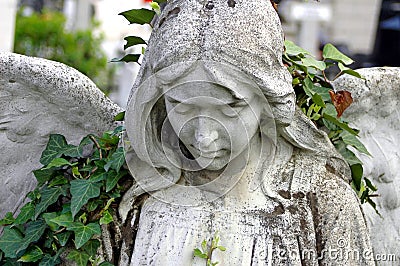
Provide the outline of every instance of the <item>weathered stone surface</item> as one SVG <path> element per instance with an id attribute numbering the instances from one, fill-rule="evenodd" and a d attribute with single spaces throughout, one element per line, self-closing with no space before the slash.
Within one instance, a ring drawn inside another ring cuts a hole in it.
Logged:
<path id="1" fill-rule="evenodd" d="M 125 196 L 120 209 L 121 215 L 132 230 L 132 242 L 126 238 L 121 265 L 204 265 L 206 260 L 193 256 L 193 249 L 199 248 L 203 239 L 210 240 L 217 231 L 226 251 L 214 251 L 212 260 L 224 265 L 373 265 L 370 243 L 365 221 L 357 197 L 348 184 L 349 170 L 324 133 L 318 130 L 299 110 L 295 110 L 290 75 L 282 64 L 283 38 L 279 20 L 269 1 L 223 0 L 210 1 L 200 0 L 171 0 L 157 21 L 137 80 L 132 91 L 126 115 L 128 165 L 137 183 Z M 150 198 L 137 197 L 147 191 Z M 343 256 L 336 256 L 331 253 L 340 252 Z M 231 157 L 226 163 L 227 152 Z"/>
<path id="2" fill-rule="evenodd" d="M 30 57 L 9 53 L 0 53 L 0 177 L 1 182 L 0 193 L 0 214 L 1 218 L 7 211 L 16 212 L 24 201 L 25 194 L 33 189 L 36 181 L 31 171 L 41 167 L 39 160 L 49 138 L 49 134 L 64 134 L 69 142 L 78 143 L 82 137 L 90 133 L 99 133 L 112 128 L 113 124 L 113 117 L 120 111 L 119 107 L 106 98 L 102 92 L 96 87 L 92 81 L 76 70 L 63 64 L 43 59 Z"/>
<path id="3" fill-rule="evenodd" d="M 400 258 L 400 226 L 399 222 L 400 216 L 400 125 L 399 103 L 400 99 L 400 68 L 372 68 L 357 70 L 365 77 L 365 81 L 349 76 L 344 76 L 335 81 L 335 87 L 339 90 L 348 90 L 353 94 L 354 102 L 343 114 L 352 122 L 353 126 L 361 130 L 360 135 L 361 140 L 372 156 L 369 156 L 355 152 L 364 164 L 364 175 L 378 187 L 377 193 L 381 196 L 373 199 L 377 202 L 377 208 L 382 217 L 378 216 L 368 204 L 362 205 L 370 228 L 371 240 L 374 249 L 375 255 L 382 257 L 381 265 L 398 265 Z M 396 260 L 391 262 L 390 254 L 396 255 Z"/>

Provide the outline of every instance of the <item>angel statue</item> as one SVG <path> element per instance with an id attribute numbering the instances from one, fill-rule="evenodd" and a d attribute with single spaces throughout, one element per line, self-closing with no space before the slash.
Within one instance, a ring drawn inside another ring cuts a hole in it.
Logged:
<path id="1" fill-rule="evenodd" d="M 123 240 L 122 246 L 111 255 L 119 265 L 243 265 L 373 265 L 372 253 L 365 221 L 358 199 L 348 183 L 350 170 L 324 133 L 296 108 L 290 74 L 282 63 L 283 35 L 278 15 L 268 0 L 220 0 L 170 0 L 156 20 L 140 70 L 129 99 L 125 116 L 126 133 L 123 139 L 127 165 L 134 180 L 132 187 L 126 192 L 118 207 Z M 26 97 L 12 94 L 14 87 L 22 88 L 35 99 L 29 102 L 35 110 L 14 107 L 3 110 L 1 117 L 14 108 L 18 114 L 25 114 L 27 122 L 18 122 L 25 130 L 19 135 L 29 136 L 29 144 L 23 144 L 27 153 L 46 134 L 64 129 L 73 137 L 83 131 L 97 130 L 110 125 L 110 118 L 118 109 L 95 92 L 85 97 L 80 93 L 60 91 L 59 87 L 86 87 L 85 82 L 76 84 L 78 77 L 67 72 L 43 91 L 37 83 L 34 76 L 43 74 L 49 77 L 53 75 L 40 66 L 29 72 L 19 70 L 17 64 L 3 61 L 2 65 L 11 66 L 16 73 L 11 79 L 1 74 L 8 103 L 26 101 Z M 21 163 L 26 155 L 15 148 L 20 143 L 8 136 L 10 132 L 7 121 L 1 124 L 6 140 L 13 145 L 3 157 L 14 156 L 16 162 Z M 108 247 L 113 235 L 109 233 L 103 236 L 103 245 Z M 37 121 L 47 121 L 41 125 L 49 130 L 43 132 Z M 76 115 L 73 119 L 68 115 L 71 108 Z M 4 163 L 12 173 L 15 166 Z M 25 75 L 23 80 L 14 76 Z M 91 121 L 89 126 L 82 121 Z M 32 167 L 34 161 L 26 163 Z M 67 122 L 74 126 L 71 130 Z"/>

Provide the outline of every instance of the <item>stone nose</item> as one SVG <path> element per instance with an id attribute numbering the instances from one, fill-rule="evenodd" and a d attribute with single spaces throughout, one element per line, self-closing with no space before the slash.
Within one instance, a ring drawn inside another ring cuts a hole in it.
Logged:
<path id="1" fill-rule="evenodd" d="M 197 118 L 196 128 L 195 133 L 195 138 L 198 145 L 198 148 L 203 149 L 207 148 L 218 139 L 218 132 L 217 132 L 215 123 L 217 123 L 211 118 L 202 116 Z"/>

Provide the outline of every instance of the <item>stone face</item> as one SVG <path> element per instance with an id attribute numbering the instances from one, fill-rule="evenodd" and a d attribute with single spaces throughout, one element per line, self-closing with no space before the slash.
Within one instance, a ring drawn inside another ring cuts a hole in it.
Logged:
<path id="1" fill-rule="evenodd" d="M 136 183 L 125 196 L 119 212 L 133 230 L 133 242 L 127 240 L 120 265 L 205 265 L 205 260 L 194 256 L 193 252 L 206 239 L 210 245 L 213 236 L 218 232 L 220 244 L 226 248 L 225 252 L 215 250 L 211 261 L 226 265 L 373 265 L 370 243 L 365 221 L 356 195 L 348 184 L 349 168 L 325 135 L 295 107 L 290 75 L 282 64 L 283 36 L 278 17 L 269 1 L 237 1 L 171 0 L 167 5 L 155 24 L 137 81 L 133 87 L 125 118 L 127 133 L 127 163 Z M 331 254 L 335 251 L 350 255 L 336 256 Z M 135 212 L 130 212 L 131 204 L 135 205 Z M 228 161 L 224 160 L 228 154 L 232 157 Z M 143 198 L 146 191 L 149 198 Z"/>
<path id="2" fill-rule="evenodd" d="M 1 181 L 0 196 L 0 214 L 1 218 L 8 211 L 15 212 L 20 208 L 24 201 L 25 194 L 32 190 L 36 184 L 36 180 L 31 171 L 41 167 L 39 160 L 48 140 L 50 134 L 62 134 L 71 142 L 77 144 L 82 137 L 90 133 L 99 133 L 111 129 L 113 125 L 113 117 L 121 111 L 119 107 L 106 98 L 102 92 L 97 88 L 91 80 L 74 69 L 63 64 L 43 59 L 30 57 L 9 53 L 0 53 L 0 141 L 1 145 L 0 154 L 0 177 Z"/>
<path id="3" fill-rule="evenodd" d="M 371 240 L 375 255 L 383 256 L 392 254 L 396 255 L 396 260 L 382 262 L 382 265 L 397 265 L 400 258 L 400 247 L 398 243 L 400 239 L 400 225 L 398 221 L 400 217 L 400 150 L 399 146 L 400 138 L 400 115 L 398 105 L 400 98 L 400 68 L 373 68 L 357 70 L 360 74 L 364 76 L 365 80 L 358 79 L 350 76 L 344 76 L 335 81 L 335 87 L 339 90 L 348 90 L 353 94 L 354 102 L 344 113 L 345 117 L 352 121 L 352 125 L 360 130 L 360 138 L 372 156 L 368 156 L 355 151 L 363 163 L 365 177 L 371 180 L 378 188 L 377 194 L 381 196 L 373 199 L 377 204 L 377 208 L 382 217 L 378 216 L 369 204 L 364 204 L 363 208 L 370 228 Z"/>

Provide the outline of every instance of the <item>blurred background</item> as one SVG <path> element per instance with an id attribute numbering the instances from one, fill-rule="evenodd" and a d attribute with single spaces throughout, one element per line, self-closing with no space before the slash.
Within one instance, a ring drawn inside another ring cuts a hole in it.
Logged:
<path id="1" fill-rule="evenodd" d="M 139 36 L 147 40 L 152 29 L 147 25 L 130 25 L 119 13 L 127 10 L 145 7 L 150 8 L 148 0 L 0 0 L 0 16 L 2 20 L 0 27 L 0 51 L 10 51 L 22 54 L 46 58 L 64 63 L 77 69 L 89 77 L 113 100 L 124 108 L 139 67 L 137 63 L 110 63 L 111 59 L 120 58 L 127 53 L 141 53 L 143 47 L 137 46 L 133 47 L 134 51 L 124 51 L 124 37 L 131 35 Z M 319 59 L 323 44 L 332 43 L 340 50 L 356 61 L 351 67 L 354 68 L 380 66 L 400 66 L 400 0 L 322 0 L 318 2 L 311 0 L 275 0 L 287 39 L 310 51 Z"/>

